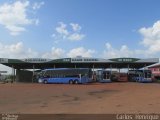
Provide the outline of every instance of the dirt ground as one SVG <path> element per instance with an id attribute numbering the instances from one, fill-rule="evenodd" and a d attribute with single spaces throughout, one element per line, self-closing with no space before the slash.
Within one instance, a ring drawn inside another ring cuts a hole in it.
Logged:
<path id="1" fill-rule="evenodd" d="M 41 113 L 56 114 L 95 114 L 123 113 L 160 113 L 160 83 L 132 83 L 126 82 L 128 83 L 112 83 L 96 84 L 78 85 L 56 84 L 36 84 L 14 83 L 0 84 L 0 113 L 15 113 L 20 114 L 18 113 L 37 114 Z"/>

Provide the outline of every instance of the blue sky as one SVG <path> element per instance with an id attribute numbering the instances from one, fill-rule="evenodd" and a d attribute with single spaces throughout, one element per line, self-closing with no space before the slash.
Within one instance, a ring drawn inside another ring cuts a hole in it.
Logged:
<path id="1" fill-rule="evenodd" d="M 160 7 L 160 0 L 44 0 L 0 0 L 0 33 L 1 31 L 0 40 L 0 57 L 11 58 L 27 58 L 31 57 L 42 58 L 48 58 L 75 57 L 80 55 L 86 57 L 110 58 L 121 57 L 138 57 L 142 58 L 151 57 L 159 57 L 160 53 L 160 13 L 159 15 Z"/>

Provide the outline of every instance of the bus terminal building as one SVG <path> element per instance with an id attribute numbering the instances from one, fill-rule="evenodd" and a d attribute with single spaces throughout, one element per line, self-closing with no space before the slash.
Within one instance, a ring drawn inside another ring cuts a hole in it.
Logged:
<path id="1" fill-rule="evenodd" d="M 120 69 L 119 70 L 124 68 L 131 69 L 138 69 L 143 68 L 148 66 L 159 62 L 159 58 L 150 58 L 146 59 L 132 58 L 117 58 L 107 59 L 93 58 L 89 58 L 77 57 L 75 58 L 69 58 L 53 59 L 35 58 L 17 59 L 0 58 L 0 64 L 2 64 L 4 65 L 12 68 L 12 74 L 17 77 L 16 78 L 15 81 L 18 82 L 32 82 L 35 70 L 39 69 L 41 70 L 51 68 L 90 68 L 94 70 L 95 69 L 110 69 L 111 72 L 113 68 L 118 69 Z M 33 71 L 28 71 L 28 69 L 30 69 Z"/>

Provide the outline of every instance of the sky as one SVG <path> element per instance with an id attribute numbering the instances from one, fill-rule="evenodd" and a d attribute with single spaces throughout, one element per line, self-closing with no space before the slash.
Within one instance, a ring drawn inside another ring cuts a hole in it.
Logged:
<path id="1" fill-rule="evenodd" d="M 1 0 L 0 3 L 0 58 L 15 58 L 19 59 L 26 58 L 45 58 L 54 59 L 68 57 L 73 57 L 80 56 L 85 57 L 104 58 L 108 59 L 110 58 L 125 57 L 148 58 L 152 58 L 154 57 L 159 58 L 160 54 L 160 6 L 159 8 L 160 2 L 159 0 Z M 5 67 L 0 66 L 1 70 Z"/>

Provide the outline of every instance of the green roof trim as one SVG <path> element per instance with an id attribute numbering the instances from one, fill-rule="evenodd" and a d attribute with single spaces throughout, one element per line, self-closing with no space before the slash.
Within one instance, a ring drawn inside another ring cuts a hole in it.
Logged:
<path id="1" fill-rule="evenodd" d="M 23 61 L 22 60 L 14 59 L 13 59 L 8 59 L 8 63 L 28 63 Z"/>
<path id="2" fill-rule="evenodd" d="M 135 62 L 141 59 L 135 58 L 115 58 L 113 59 L 108 59 L 114 62 L 126 63 L 130 63 Z"/>
<path id="3" fill-rule="evenodd" d="M 71 58 L 64 58 L 62 59 L 58 59 L 52 60 L 46 63 L 71 63 Z"/>

